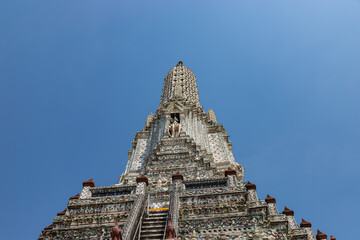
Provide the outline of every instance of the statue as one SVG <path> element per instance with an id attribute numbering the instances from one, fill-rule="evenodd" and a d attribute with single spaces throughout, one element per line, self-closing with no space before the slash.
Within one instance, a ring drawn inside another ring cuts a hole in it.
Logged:
<path id="1" fill-rule="evenodd" d="M 179 122 L 178 124 L 178 120 L 179 121 L 175 116 L 174 118 L 170 120 L 170 124 L 171 123 L 169 127 L 168 128 L 168 133 L 171 138 L 178 137 L 180 134 L 180 130 L 181 132 L 182 128 Z"/>
<path id="2" fill-rule="evenodd" d="M 176 237 L 176 233 L 171 221 L 171 219 L 169 219 L 167 228 L 166 229 L 166 239 L 169 240 L 174 240 Z"/>
<path id="3" fill-rule="evenodd" d="M 166 186 L 166 178 L 162 176 L 161 172 L 158 177 L 156 187 L 160 188 L 164 186 Z"/>
<path id="4" fill-rule="evenodd" d="M 195 230 L 193 230 L 193 232 L 191 236 L 190 240 L 198 240 L 198 238 Z"/>
<path id="5" fill-rule="evenodd" d="M 112 228 L 111 235 L 112 240 L 122 240 L 122 237 L 121 230 L 118 226 L 118 223 L 116 219 L 116 223 L 114 227 Z"/>

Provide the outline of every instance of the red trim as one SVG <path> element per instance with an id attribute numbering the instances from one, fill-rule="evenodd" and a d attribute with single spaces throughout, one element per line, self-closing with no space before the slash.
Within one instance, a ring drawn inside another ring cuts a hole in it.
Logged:
<path id="1" fill-rule="evenodd" d="M 90 187 L 95 187 L 95 183 L 94 183 L 93 179 L 89 179 L 91 180 L 85 181 L 83 183 L 83 187 L 89 186 Z"/>
<path id="2" fill-rule="evenodd" d="M 276 203 L 276 199 L 272 197 L 269 195 L 266 196 L 268 197 L 264 200 L 268 203 Z"/>
<path id="3" fill-rule="evenodd" d="M 285 208 L 283 212 L 281 212 L 287 216 L 294 216 L 294 211 L 289 209 L 285 206 Z"/>

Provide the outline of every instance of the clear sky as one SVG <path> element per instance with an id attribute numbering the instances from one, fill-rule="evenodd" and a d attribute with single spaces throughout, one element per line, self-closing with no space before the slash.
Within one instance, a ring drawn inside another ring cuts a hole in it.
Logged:
<path id="1" fill-rule="evenodd" d="M 114 185 L 125 168 L 128 151 L 135 133 L 143 128 L 147 115 L 155 111 L 159 103 L 164 75 L 181 59 L 197 76 L 201 104 L 207 109 L 212 108 L 231 136 L 235 159 L 246 168 L 246 179 L 256 183 L 259 197 L 263 199 L 269 194 L 277 199 L 278 207 L 281 212 L 285 206 L 295 211 L 295 218 L 299 223 L 303 217 L 312 223 L 314 231 L 318 229 L 341 240 L 358 237 L 360 183 L 360 0 L 288 0 L 182 1 L 62 0 L 5 0 L 0 2 L 0 149 L 1 211 L 0 226 L 2 239 L 36 239 L 43 228 L 50 225 L 55 214 L 65 209 L 69 197 L 80 192 L 83 181 L 93 178 L 97 186 Z"/>

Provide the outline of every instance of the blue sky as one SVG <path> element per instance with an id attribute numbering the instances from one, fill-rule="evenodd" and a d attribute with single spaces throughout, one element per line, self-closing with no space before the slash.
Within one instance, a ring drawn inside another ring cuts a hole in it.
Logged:
<path id="1" fill-rule="evenodd" d="M 127 154 L 136 131 L 142 129 L 147 115 L 155 111 L 159 103 L 164 75 L 181 59 L 197 76 L 201 103 L 205 109 L 212 108 L 231 136 L 235 159 L 246 168 L 246 179 L 256 183 L 259 196 L 263 199 L 269 194 L 276 198 L 279 210 L 286 206 L 295 211 L 295 218 L 299 223 L 303 217 L 312 223 L 314 230 L 320 230 L 339 239 L 350 239 L 358 235 L 360 146 L 360 0 L 282 0 L 190 1 L 52 0 L 0 1 L 0 179 L 2 183 L 1 214 L 0 224 L 3 239 L 19 239 L 14 235 L 21 223 L 21 234 L 24 239 L 36 239 L 43 228 L 51 223 L 54 216 L 65 208 L 69 197 L 80 192 L 83 181 L 93 178 L 97 186 L 113 185 L 123 171 L 127 160 Z"/>

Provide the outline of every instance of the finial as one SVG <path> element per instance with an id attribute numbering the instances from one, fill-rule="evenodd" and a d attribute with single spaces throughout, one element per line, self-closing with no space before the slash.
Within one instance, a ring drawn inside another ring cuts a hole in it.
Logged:
<path id="1" fill-rule="evenodd" d="M 300 227 L 310 227 L 313 225 L 311 223 L 306 221 L 302 218 L 302 223 L 301 221 Z"/>
<path id="2" fill-rule="evenodd" d="M 256 190 L 256 185 L 252 183 L 249 181 L 248 181 L 245 186 L 247 189 L 247 190 L 254 189 Z"/>
<path id="3" fill-rule="evenodd" d="M 90 180 L 86 181 L 83 182 L 83 187 L 89 186 L 90 187 L 95 187 L 95 184 L 92 178 Z"/>
<path id="4" fill-rule="evenodd" d="M 327 239 L 327 235 L 324 233 L 323 233 L 319 230 L 317 230 L 317 232 L 316 239 L 319 240 L 323 239 Z"/>
<path id="5" fill-rule="evenodd" d="M 289 209 L 285 206 L 284 210 L 285 211 L 281 212 L 287 216 L 294 216 L 294 211 Z"/>
<path id="6" fill-rule="evenodd" d="M 267 203 L 276 203 L 276 199 L 272 197 L 269 195 L 268 194 L 265 200 Z"/>
<path id="7" fill-rule="evenodd" d="M 182 66 L 183 64 L 182 60 L 181 62 L 180 60 L 177 65 L 178 66 Z"/>

